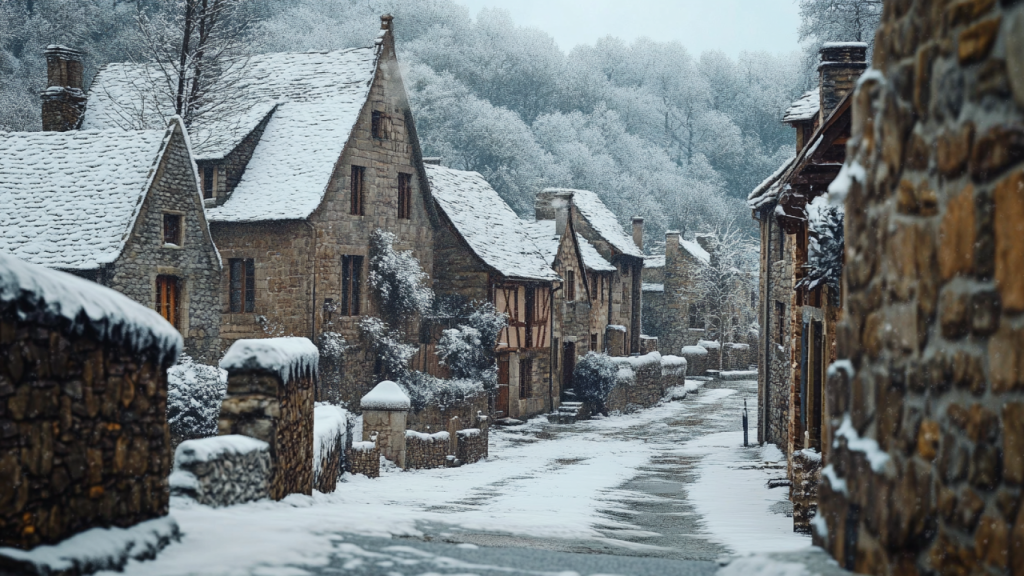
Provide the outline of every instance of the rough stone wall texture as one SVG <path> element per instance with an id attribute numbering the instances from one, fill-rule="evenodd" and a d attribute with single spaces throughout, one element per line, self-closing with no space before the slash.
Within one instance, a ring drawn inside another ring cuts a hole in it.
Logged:
<path id="1" fill-rule="evenodd" d="M 755 344 L 735 343 L 727 343 L 723 345 L 725 357 L 723 360 L 725 370 L 748 370 L 752 366 L 757 366 L 758 352 L 755 341 Z"/>
<path id="2" fill-rule="evenodd" d="M 759 318 L 761 326 L 758 335 L 757 353 L 758 377 L 758 437 L 759 441 L 774 444 L 786 453 L 788 449 L 791 387 L 794 371 L 793 367 L 792 300 L 794 293 L 793 261 L 795 256 L 792 237 L 780 233 L 781 228 L 774 214 L 775 205 L 771 204 L 761 214 L 761 254 L 759 286 Z"/>
<path id="3" fill-rule="evenodd" d="M 147 358 L 116 347 L 16 320 L 13 311 L 0 309 L 0 423 L 0 545 L 25 549 L 58 541 L 96 526 L 126 526 L 168 514 L 168 477 L 171 466 L 166 408 L 167 388 L 166 365 L 158 365 Z"/>
<path id="4" fill-rule="evenodd" d="M 703 329 L 703 326 L 691 326 L 689 311 L 691 305 L 696 305 L 698 298 L 694 274 L 700 263 L 679 245 L 680 234 L 669 231 L 666 235 L 666 246 L 664 276 L 664 291 L 662 308 L 658 313 L 661 317 L 661 332 L 657 334 L 662 352 L 668 354 L 677 354 L 683 346 L 694 345 L 696 341 L 689 329 Z M 703 331 L 698 336 L 703 337 Z"/>
<path id="5" fill-rule="evenodd" d="M 687 372 L 688 372 L 688 365 L 670 366 L 663 364 L 661 369 L 662 379 L 662 388 L 666 391 L 671 388 L 677 386 L 684 386 Z"/>
<path id="6" fill-rule="evenodd" d="M 677 382 L 678 375 L 672 379 L 665 377 L 660 358 L 648 362 L 636 363 L 640 365 L 631 365 L 629 361 L 621 360 L 617 362 L 619 369 L 619 378 L 605 404 L 609 411 L 627 412 L 640 408 L 648 408 L 658 403 L 664 395 L 668 382 Z M 685 370 L 684 369 L 681 383 L 685 383 Z M 645 356 L 640 359 L 649 358 Z"/>
<path id="7" fill-rule="evenodd" d="M 809 454 L 803 450 L 795 452 L 792 457 L 792 466 L 793 474 L 790 498 L 793 504 L 793 516 L 794 532 L 810 533 L 811 529 L 810 522 L 817 510 L 818 485 L 820 480 L 822 462 L 820 454 Z"/>
<path id="8" fill-rule="evenodd" d="M 338 480 L 343 472 L 345 464 L 344 459 L 347 439 L 344 432 L 333 435 L 328 444 L 320 447 L 320 462 L 314 462 L 313 471 L 313 488 L 322 493 L 330 493 L 336 489 Z"/>
<path id="9" fill-rule="evenodd" d="M 550 347 L 542 349 L 531 349 L 509 354 L 510 379 L 509 390 L 510 405 L 509 416 L 513 418 L 526 418 L 551 411 L 551 400 L 559 401 L 560 391 L 552 380 Z M 532 359 L 530 380 L 531 385 L 526 398 L 520 398 L 519 371 L 519 359 Z"/>
<path id="10" fill-rule="evenodd" d="M 620 357 L 627 356 L 627 341 L 626 339 L 627 333 L 618 328 L 606 327 L 605 334 L 605 353 L 611 356 Z"/>
<path id="11" fill-rule="evenodd" d="M 256 313 L 228 313 L 227 275 L 221 286 L 224 348 L 234 339 L 273 336 L 306 336 L 316 343 L 318 334 L 327 331 L 340 333 L 351 347 L 342 357 L 337 377 L 327 379 L 342 384 L 336 394 L 351 407 L 381 379 L 373 372 L 375 360 L 357 326 L 362 316 L 380 314 L 368 282 L 370 235 L 378 228 L 396 233 L 395 249 L 412 251 L 429 277 L 433 278 L 435 213 L 423 176 L 417 168 L 415 134 L 406 94 L 389 35 L 367 101 L 342 152 L 319 208 L 304 222 L 263 222 L 243 224 L 215 223 L 213 234 L 226 262 L 228 258 L 254 258 L 256 270 Z M 364 256 L 359 316 L 340 316 L 336 311 L 328 317 L 323 306 L 326 298 L 340 304 L 342 293 L 342 256 Z M 350 215 L 352 165 L 364 167 L 364 215 Z M 399 173 L 412 175 L 412 210 L 410 219 L 398 219 Z M 372 114 L 376 110 L 391 116 L 392 129 L 385 140 L 371 135 Z M 407 335 L 410 342 L 417 342 L 418 322 L 409 322 Z"/>
<path id="12" fill-rule="evenodd" d="M 169 275 L 178 278 L 180 311 L 177 327 L 185 340 L 185 352 L 201 363 L 215 364 L 220 352 L 220 308 L 221 268 L 217 253 L 207 226 L 192 165 L 183 136 L 177 130 L 171 138 L 151 189 L 144 202 L 138 218 L 121 254 L 116 261 L 101 270 L 96 280 L 146 306 L 155 310 L 157 301 L 157 275 Z M 182 246 L 165 246 L 163 231 L 165 213 L 183 215 Z"/>
<path id="13" fill-rule="evenodd" d="M 227 392 L 222 404 L 218 426 L 220 435 L 239 434 L 263 440 L 269 444 L 272 461 L 271 497 L 278 501 L 291 493 L 311 494 L 313 486 L 313 450 L 314 374 L 310 373 L 291 378 L 284 384 L 277 374 L 260 371 L 229 371 Z"/>
<path id="14" fill-rule="evenodd" d="M 375 441 L 381 455 L 400 467 L 405 468 L 406 448 L 406 442 L 405 435 L 408 410 L 364 410 L 363 415 L 363 442 Z"/>
<path id="15" fill-rule="evenodd" d="M 829 424 L 839 446 L 829 456 L 819 489 L 819 512 L 828 530 L 814 538 L 843 565 L 869 574 L 1009 574 L 1024 570 L 1024 514 L 1020 502 L 1024 473 L 1024 238 L 1024 3 L 971 0 L 960 2 L 887 2 L 875 45 L 873 73 L 867 72 L 853 100 L 853 127 L 847 158 L 865 168 L 846 197 L 846 299 L 843 320 L 837 330 L 838 363 L 832 365 L 827 403 Z M 877 442 L 879 452 L 858 450 Z"/>
<path id="16" fill-rule="evenodd" d="M 380 474 L 380 451 L 369 442 L 361 442 L 359 443 L 354 443 L 352 447 L 347 450 L 346 459 L 348 471 L 352 474 L 361 474 L 371 478 L 377 478 Z"/>
<path id="17" fill-rule="evenodd" d="M 488 455 L 488 428 L 485 426 L 481 428 L 471 428 L 457 431 L 458 438 L 456 458 L 463 464 L 469 464 L 474 463 L 486 458 Z"/>
<path id="18" fill-rule="evenodd" d="M 50 88 L 42 94 L 42 130 L 63 132 L 77 129 L 85 112 L 86 102 L 86 96 L 81 90 L 62 88 Z"/>
<path id="19" fill-rule="evenodd" d="M 447 430 L 447 423 L 454 417 L 459 417 L 462 422 L 473 422 L 477 414 L 489 414 L 488 406 L 489 400 L 487 393 L 482 393 L 445 406 L 429 405 L 418 411 L 410 411 L 407 416 L 406 429 L 428 434 Z"/>
<path id="20" fill-rule="evenodd" d="M 406 469 L 420 469 L 441 468 L 446 466 L 450 440 L 448 432 L 440 432 L 428 435 L 410 432 L 406 434 Z"/>
<path id="21" fill-rule="evenodd" d="M 684 352 L 680 355 L 687 359 L 687 373 L 693 376 L 704 376 L 706 371 L 713 368 L 717 369 L 717 364 L 712 366 L 708 353 Z"/>
<path id="22" fill-rule="evenodd" d="M 270 488 L 272 472 L 272 463 L 268 445 L 265 449 L 239 453 L 229 451 L 221 453 L 207 461 L 190 461 L 180 458 L 176 451 L 175 469 L 170 478 L 170 487 L 172 495 L 190 497 L 201 504 L 214 507 L 229 506 L 270 497 Z M 181 448 L 186 451 L 192 444 L 207 441 L 218 441 L 214 438 L 187 440 Z"/>

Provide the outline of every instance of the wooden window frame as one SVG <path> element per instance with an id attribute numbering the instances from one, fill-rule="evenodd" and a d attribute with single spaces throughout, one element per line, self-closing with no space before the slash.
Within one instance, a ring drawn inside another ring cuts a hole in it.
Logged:
<path id="1" fill-rule="evenodd" d="M 184 215 L 175 213 L 163 213 L 162 231 L 163 233 L 163 242 L 164 246 L 172 246 L 179 247 L 183 246 L 184 240 Z"/>
<path id="2" fill-rule="evenodd" d="M 590 350 L 596 352 L 598 351 L 598 344 L 599 346 L 598 337 L 598 333 L 591 333 L 590 338 Z"/>
<path id="3" fill-rule="evenodd" d="M 342 296 L 339 311 L 339 316 L 350 317 L 360 316 L 360 304 L 362 289 L 362 271 L 364 259 L 363 255 L 342 255 Z"/>
<path id="4" fill-rule="evenodd" d="M 216 198 L 217 169 L 213 166 L 204 166 L 202 169 L 202 190 L 204 200 L 208 199 L 212 199 Z"/>
<path id="5" fill-rule="evenodd" d="M 352 164 L 350 178 L 350 215 L 365 215 L 365 167 Z"/>
<path id="6" fill-rule="evenodd" d="M 180 331 L 181 285 L 181 281 L 178 277 L 171 275 L 158 275 L 156 278 L 156 310 L 167 321 Z"/>
<path id="7" fill-rule="evenodd" d="M 373 139 L 380 140 L 389 140 L 393 126 L 392 120 L 390 115 L 383 111 L 375 110 L 371 112 L 371 135 Z"/>
<path id="8" fill-rule="evenodd" d="M 532 380 L 532 359 L 524 358 L 519 360 L 519 395 L 520 399 L 528 399 L 530 396 Z"/>
<path id="9" fill-rule="evenodd" d="M 411 219 L 412 175 L 404 173 L 398 173 L 398 219 Z"/>
<path id="10" fill-rule="evenodd" d="M 228 260 L 229 276 L 229 312 L 236 313 L 246 313 L 255 312 L 255 263 L 253 258 L 232 258 Z"/>

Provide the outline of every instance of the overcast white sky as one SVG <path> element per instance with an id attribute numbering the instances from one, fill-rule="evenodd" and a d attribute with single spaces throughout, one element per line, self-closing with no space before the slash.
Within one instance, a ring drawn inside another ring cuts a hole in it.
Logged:
<path id="1" fill-rule="evenodd" d="M 721 50 L 732 56 L 744 51 L 790 52 L 798 49 L 797 35 L 798 11 L 796 0 L 456 0 L 467 7 L 474 18 L 481 8 L 498 7 L 508 10 L 518 24 L 538 28 L 552 35 L 561 48 L 566 52 L 579 43 L 592 43 L 602 36 L 613 35 L 628 41 L 644 36 L 663 41 L 678 40 L 695 56 L 706 50 Z"/>

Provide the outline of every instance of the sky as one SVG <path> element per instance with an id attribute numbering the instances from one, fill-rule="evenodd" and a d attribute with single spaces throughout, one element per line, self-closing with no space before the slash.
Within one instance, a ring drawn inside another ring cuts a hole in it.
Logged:
<path id="1" fill-rule="evenodd" d="M 566 52 L 579 43 L 592 43 L 601 36 L 612 35 L 630 41 L 643 36 L 662 41 L 678 40 L 692 53 L 698 54 L 706 50 L 721 50 L 733 57 L 742 51 L 792 52 L 798 49 L 797 30 L 799 22 L 797 0 L 455 0 L 469 8 L 474 18 L 481 8 L 502 8 L 510 12 L 517 24 L 541 29 L 553 36 L 560 47 Z"/>

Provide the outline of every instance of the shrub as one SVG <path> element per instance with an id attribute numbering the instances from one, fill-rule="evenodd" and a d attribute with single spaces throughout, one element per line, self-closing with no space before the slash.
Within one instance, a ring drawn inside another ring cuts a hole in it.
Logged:
<path id="1" fill-rule="evenodd" d="M 390 325 L 397 326 L 410 316 L 422 315 L 430 309 L 434 294 L 427 284 L 428 277 L 411 251 L 396 251 L 393 246 L 396 237 L 393 233 L 377 229 L 370 236 L 370 263 L 369 283 L 374 289 L 380 304 L 380 309 Z"/>
<path id="2" fill-rule="evenodd" d="M 227 372 L 216 367 L 196 363 L 191 357 L 182 353 L 176 365 L 168 369 L 168 385 L 167 416 L 171 433 L 179 438 L 188 439 L 217 435 L 218 430 L 217 423 L 221 405 L 227 387 Z"/>
<path id="3" fill-rule="evenodd" d="M 577 363 L 574 372 L 574 386 L 577 396 L 584 401 L 592 403 L 595 411 L 607 415 L 606 402 L 615 385 L 618 368 L 609 356 L 591 351 Z"/>

